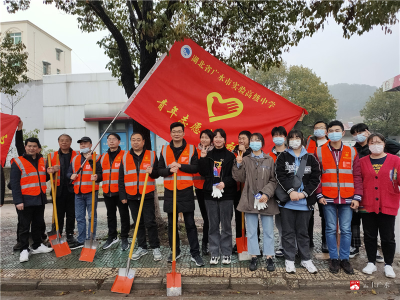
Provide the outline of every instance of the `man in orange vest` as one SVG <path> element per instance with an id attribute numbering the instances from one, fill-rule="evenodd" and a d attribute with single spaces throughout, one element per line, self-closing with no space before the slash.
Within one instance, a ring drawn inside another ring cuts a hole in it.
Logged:
<path id="1" fill-rule="evenodd" d="M 10 182 L 12 188 L 13 202 L 19 211 L 19 221 L 20 225 L 19 234 L 19 239 L 21 244 L 20 253 L 20 262 L 25 262 L 29 260 L 30 254 L 48 253 L 54 250 L 45 246 L 42 242 L 42 238 L 44 219 L 44 207 L 47 201 L 46 196 L 46 182 L 50 178 L 46 173 L 45 163 L 43 157 L 39 157 L 37 153 L 40 144 L 38 138 L 29 138 L 25 140 L 25 153 L 20 157 L 12 159 L 11 163 Z M 33 242 L 32 249 L 29 249 L 29 232 L 31 228 Z"/>
<path id="2" fill-rule="evenodd" d="M 191 260 L 198 266 L 204 266 L 203 258 L 200 255 L 197 229 L 194 218 L 194 213 L 195 207 L 193 185 L 193 174 L 198 173 L 198 155 L 195 146 L 187 144 L 184 138 L 184 125 L 179 122 L 175 122 L 170 125 L 170 131 L 172 139 L 169 145 L 164 145 L 161 152 L 159 162 L 159 175 L 164 177 L 164 210 L 168 215 L 168 228 L 169 244 L 172 249 L 173 209 L 173 173 L 177 173 L 177 213 L 182 212 L 184 217 L 186 231 L 190 246 Z M 176 236 L 176 259 L 179 259 L 181 255 L 179 235 L 177 231 Z M 168 258 L 168 262 L 172 262 L 172 253 Z"/>
<path id="3" fill-rule="evenodd" d="M 96 181 L 95 190 L 95 201 L 94 224 L 94 237 L 96 236 L 97 218 L 97 207 L 99 184 L 102 180 L 102 168 L 100 162 L 100 155 L 97 155 L 96 162 L 93 162 L 91 149 L 92 145 L 92 140 L 88 137 L 83 137 L 77 141 L 80 145 L 80 151 L 81 155 L 74 157 L 69 167 L 67 176 L 73 181 L 75 197 L 75 217 L 77 222 L 78 232 L 78 236 L 77 241 L 70 246 L 70 250 L 81 248 L 83 247 L 85 240 L 90 238 L 92 202 L 92 181 Z M 93 176 L 93 163 L 96 163 L 96 174 Z M 88 215 L 88 227 L 86 223 L 86 210 Z M 85 163 L 81 169 L 81 165 L 85 162 Z M 87 235 L 86 232 L 86 227 L 87 229 Z"/>
<path id="4" fill-rule="evenodd" d="M 51 163 L 52 167 L 47 169 L 52 173 L 58 172 L 57 181 L 57 186 L 56 201 L 59 230 L 60 234 L 62 234 L 64 226 L 64 217 L 66 226 L 65 230 L 68 244 L 71 245 L 77 241 L 73 238 L 75 226 L 75 195 L 73 191 L 73 187 L 70 183 L 70 179 L 67 175 L 70 163 L 75 156 L 80 155 L 79 151 L 75 151 L 71 148 L 72 138 L 67 134 L 63 134 L 58 137 L 59 150 L 51 153 Z M 45 165 L 48 166 L 48 161 Z"/>
<path id="5" fill-rule="evenodd" d="M 352 209 L 357 209 L 362 198 L 363 192 L 363 187 L 360 164 L 357 152 L 353 147 L 346 146 L 342 143 L 342 139 L 345 134 L 343 123 L 336 120 L 329 123 L 328 128 L 328 137 L 330 141 L 316 150 L 316 156 L 320 163 L 322 172 L 321 183 L 316 192 L 318 201 L 322 204 L 326 223 L 326 239 L 331 261 L 329 268 L 330 272 L 335 273 L 339 272 L 340 266 L 348 274 L 355 274 L 349 260 L 351 237 L 351 222 L 353 213 Z M 338 254 L 336 235 L 337 227 L 337 219 L 339 219 L 339 224 L 341 233 L 339 255 Z"/>
<path id="6" fill-rule="evenodd" d="M 134 223 L 136 224 L 140 205 L 140 201 L 143 193 L 145 178 L 147 172 L 149 174 L 140 221 L 137 236 L 138 248 L 132 256 L 132 260 L 137 260 L 148 253 L 146 239 L 146 228 L 150 246 L 152 248 L 154 261 L 158 261 L 162 259 L 160 248 L 160 243 L 158 235 L 158 229 L 156 221 L 154 197 L 154 193 L 156 185 L 155 179 L 158 178 L 158 161 L 155 151 L 144 150 L 145 141 L 144 136 L 140 133 L 133 133 L 131 136 L 131 147 L 130 151 L 125 153 L 122 160 L 119 171 L 119 178 L 118 182 L 119 186 L 120 199 L 125 205 L 129 205 Z"/>
<path id="7" fill-rule="evenodd" d="M 107 143 L 109 148 L 105 154 L 104 153 L 101 159 L 101 163 L 103 172 L 103 183 L 102 185 L 104 200 L 107 210 L 108 238 L 103 246 L 103 250 L 107 249 L 119 241 L 117 229 L 117 218 L 116 214 L 118 206 L 121 223 L 121 249 L 124 251 L 129 248 L 128 237 L 130 226 L 129 213 L 128 204 L 120 201 L 118 183 L 119 171 L 125 151 L 120 148 L 121 137 L 116 133 L 110 133 L 107 137 Z"/>

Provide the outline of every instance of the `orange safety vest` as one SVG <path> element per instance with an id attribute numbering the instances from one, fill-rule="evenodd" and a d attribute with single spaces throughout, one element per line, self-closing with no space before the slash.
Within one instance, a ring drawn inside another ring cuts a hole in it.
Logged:
<path id="1" fill-rule="evenodd" d="M 193 186 L 193 175 L 188 173 L 182 172 L 179 168 L 177 175 L 177 189 L 180 190 Z M 195 146 L 187 144 L 185 148 L 181 154 L 178 160 L 178 164 L 191 164 L 191 159 L 193 155 L 196 150 Z M 162 147 L 162 152 L 166 167 L 175 161 L 174 154 L 172 150 L 169 145 Z M 170 190 L 173 190 L 173 174 L 164 178 L 164 187 Z"/>
<path id="2" fill-rule="evenodd" d="M 269 154 L 269 157 L 270 155 L 273 159 L 275 164 L 277 157 L 277 155 L 271 151 Z"/>
<path id="3" fill-rule="evenodd" d="M 73 182 L 74 186 L 74 190 L 75 194 L 79 194 L 79 192 L 80 192 L 84 194 L 92 192 L 92 186 L 91 175 L 93 175 L 93 170 L 88 161 L 86 161 L 82 169 L 79 173 L 77 179 Z M 76 173 L 79 169 L 81 165 L 81 158 L 80 160 L 81 155 L 77 156 L 75 156 L 72 161 L 73 173 L 76 174 Z M 99 189 L 99 185 L 96 181 L 95 186 L 95 190 L 98 191 Z M 100 155 L 96 155 L 96 163 L 101 157 Z"/>
<path id="4" fill-rule="evenodd" d="M 306 149 L 308 153 L 310 153 L 314 154 L 317 148 L 318 148 L 317 144 L 318 143 L 310 138 L 313 136 L 309 136 L 307 140 Z M 329 142 L 329 140 L 326 141 Z"/>
<path id="5" fill-rule="evenodd" d="M 54 151 L 56 152 L 51 153 L 51 165 L 53 166 L 57 164 L 57 161 L 58 151 Z M 71 156 L 70 163 L 71 163 L 74 157 L 81 154 L 79 153 L 81 152 L 73 150 L 71 154 Z M 57 182 L 57 186 L 60 186 L 60 179 L 61 175 L 60 174 L 60 170 L 58 171 Z M 58 161 L 59 163 L 59 158 Z"/>
<path id="6" fill-rule="evenodd" d="M 41 192 L 46 193 L 46 172 L 45 163 L 43 157 L 39 158 L 38 169 L 37 169 L 26 159 L 22 156 L 12 159 L 11 163 L 15 162 L 21 171 L 21 177 L 20 182 L 22 195 L 36 196 L 40 194 Z"/>
<path id="7" fill-rule="evenodd" d="M 193 175 L 193 183 L 195 187 L 199 189 L 203 189 L 204 184 L 205 180 L 205 178 L 198 173 L 194 174 Z M 198 149 L 196 149 L 198 154 L 198 158 L 200 159 L 201 155 L 201 151 Z"/>
<path id="8" fill-rule="evenodd" d="M 352 197 L 354 193 L 353 165 L 355 156 L 358 154 L 355 148 L 343 145 L 343 147 L 340 160 L 338 166 L 328 146 L 328 142 L 322 146 L 317 148 L 317 155 L 322 168 L 321 184 L 322 186 L 322 194 L 327 197 L 333 199 L 337 198 L 339 195 L 344 199 Z"/>
<path id="9" fill-rule="evenodd" d="M 110 163 L 109 156 L 108 152 L 103 155 L 101 159 L 102 170 L 103 172 L 103 181 L 102 188 L 104 193 L 109 193 L 110 190 L 112 194 L 113 193 L 117 193 L 119 190 L 118 186 L 119 170 L 120 165 L 123 155 L 124 157 L 125 151 L 121 150 L 115 158 L 111 166 Z"/>
<path id="10" fill-rule="evenodd" d="M 125 189 L 128 194 L 133 196 L 137 194 L 137 182 L 138 182 L 136 166 L 132 155 L 127 150 L 123 157 L 124 175 L 124 179 Z M 139 168 L 139 193 L 142 194 L 144 186 L 147 166 L 153 167 L 155 161 L 156 155 L 154 151 L 146 150 L 143 157 L 141 164 Z M 155 179 L 148 177 L 147 185 L 146 190 L 146 194 L 155 191 Z"/>

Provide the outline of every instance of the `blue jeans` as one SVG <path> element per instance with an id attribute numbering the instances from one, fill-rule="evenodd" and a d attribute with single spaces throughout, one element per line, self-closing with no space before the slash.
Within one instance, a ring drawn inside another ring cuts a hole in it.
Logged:
<path id="1" fill-rule="evenodd" d="M 349 260 L 351 238 L 352 235 L 351 230 L 351 223 L 353 212 L 349 205 L 345 204 L 328 204 L 323 206 L 323 212 L 325 217 L 326 227 L 326 240 L 329 252 L 330 258 L 334 259 Z M 340 233 L 340 243 L 339 256 L 338 253 L 336 236 L 337 222 L 337 218 L 339 219 Z"/>
<path id="2" fill-rule="evenodd" d="M 85 194 L 75 194 L 75 215 L 77 223 L 78 231 L 78 237 L 77 239 L 79 243 L 84 243 L 85 239 L 90 239 L 91 220 L 92 202 L 92 192 Z M 97 210 L 98 194 L 98 190 L 95 193 L 95 202 L 94 221 L 93 238 L 94 240 L 96 235 L 97 219 Z M 86 210 L 88 214 L 88 224 L 87 237 L 86 235 Z"/>
<path id="3" fill-rule="evenodd" d="M 250 255 L 260 255 L 260 251 L 258 241 L 258 235 L 257 231 L 258 227 L 258 214 L 252 213 L 245 213 L 245 218 L 246 222 L 248 251 Z M 273 256 L 275 255 L 274 248 L 274 220 L 273 216 L 265 215 L 260 215 L 262 223 L 263 231 L 263 255 L 268 256 L 268 255 Z"/>

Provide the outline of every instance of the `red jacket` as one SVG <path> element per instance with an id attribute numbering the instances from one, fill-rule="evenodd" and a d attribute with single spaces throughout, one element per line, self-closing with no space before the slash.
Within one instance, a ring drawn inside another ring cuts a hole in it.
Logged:
<path id="1" fill-rule="evenodd" d="M 394 155 L 388 154 L 385 161 L 377 175 L 372 166 L 369 155 L 360 159 L 361 170 L 363 179 L 363 183 L 364 195 L 361 204 L 369 213 L 378 213 L 380 212 L 384 214 L 396 216 L 399 210 L 400 196 L 399 186 L 400 184 L 400 158 Z M 393 170 L 397 170 L 397 178 L 391 181 Z"/>

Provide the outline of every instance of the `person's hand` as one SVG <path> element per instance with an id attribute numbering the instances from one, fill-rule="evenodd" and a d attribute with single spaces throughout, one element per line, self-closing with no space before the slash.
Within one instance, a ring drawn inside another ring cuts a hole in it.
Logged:
<path id="1" fill-rule="evenodd" d="M 23 126 L 23 121 L 20 119 L 19 121 L 17 130 L 19 131 L 22 130 Z"/>
<path id="2" fill-rule="evenodd" d="M 178 169 L 182 167 L 181 166 L 179 163 L 175 162 L 174 162 L 170 164 L 170 168 L 172 168 L 177 167 Z"/>
<path id="3" fill-rule="evenodd" d="M 76 174 L 72 174 L 70 178 L 70 179 L 74 181 L 75 180 L 77 179 L 78 175 Z"/>
<path id="4" fill-rule="evenodd" d="M 173 173 L 177 173 L 179 169 L 177 168 L 179 167 L 174 167 L 170 168 L 170 171 Z"/>
<path id="5" fill-rule="evenodd" d="M 201 150 L 201 157 L 206 157 L 207 155 L 207 151 L 209 147 L 209 146 L 206 147 Z"/>
<path id="6" fill-rule="evenodd" d="M 318 201 L 320 204 L 325 205 L 327 204 L 326 199 L 324 198 L 320 198 Z"/>
<path id="7" fill-rule="evenodd" d="M 150 166 L 148 166 L 145 171 L 146 173 L 151 174 L 153 170 L 154 169 Z"/>
<path id="8" fill-rule="evenodd" d="M 300 199 L 299 193 L 295 191 L 292 191 L 290 194 L 290 199 L 293 201 L 299 201 Z"/>
<path id="9" fill-rule="evenodd" d="M 16 208 L 19 210 L 24 210 L 24 204 L 22 203 L 17 205 L 16 204 Z"/>
<path id="10" fill-rule="evenodd" d="M 369 130 L 366 129 L 365 131 L 365 135 L 367 138 L 371 135 L 371 131 L 370 133 Z"/>
<path id="11" fill-rule="evenodd" d="M 47 169 L 47 173 L 50 174 L 56 173 L 55 172 L 54 167 L 48 167 Z"/>
<path id="12" fill-rule="evenodd" d="M 53 166 L 54 172 L 58 172 L 60 170 L 60 166 L 59 165 L 55 165 Z"/>
<path id="13" fill-rule="evenodd" d="M 238 150 L 242 152 L 242 155 L 246 150 L 246 149 L 244 145 L 239 144 L 238 149 Z"/>
<path id="14" fill-rule="evenodd" d="M 356 210 L 359 206 L 359 202 L 356 200 L 352 200 L 350 207 L 351 208 L 354 210 Z"/>
<path id="15" fill-rule="evenodd" d="M 98 176 L 97 175 L 96 173 L 95 175 L 91 175 L 91 181 L 97 181 Z"/>
<path id="16" fill-rule="evenodd" d="M 216 187 L 220 190 L 224 190 L 223 189 L 225 186 L 224 182 L 221 181 Z"/>
<path id="17" fill-rule="evenodd" d="M 266 203 L 268 200 L 268 196 L 265 194 L 263 194 L 259 200 L 260 203 Z"/>
<path id="18" fill-rule="evenodd" d="M 303 110 L 302 114 L 298 120 L 300 122 L 302 122 L 304 118 L 305 114 Z"/>
<path id="19" fill-rule="evenodd" d="M 242 163 L 243 159 L 243 152 L 239 151 L 238 156 L 236 158 L 236 162 L 240 164 Z"/>
<path id="20" fill-rule="evenodd" d="M 127 200 L 125 199 L 120 201 L 124 204 L 128 203 L 127 202 Z"/>

